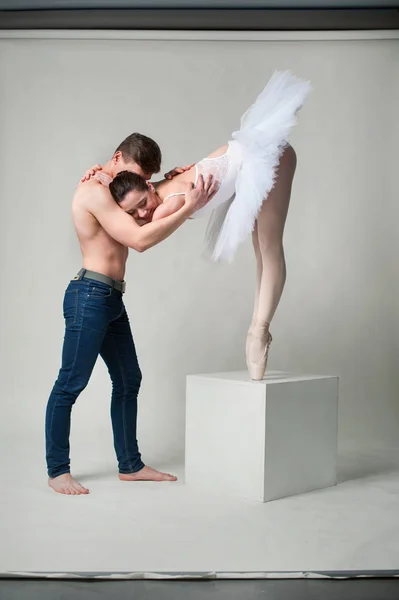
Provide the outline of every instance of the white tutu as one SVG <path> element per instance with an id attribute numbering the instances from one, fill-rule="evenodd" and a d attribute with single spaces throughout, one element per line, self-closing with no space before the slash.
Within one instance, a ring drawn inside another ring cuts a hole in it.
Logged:
<path id="1" fill-rule="evenodd" d="M 232 260 L 238 247 L 252 231 L 261 206 L 273 187 L 280 157 L 286 145 L 289 134 L 296 121 L 296 113 L 304 102 L 311 88 L 310 83 L 294 76 L 288 71 L 282 72 L 276 71 L 254 103 L 243 115 L 240 129 L 232 134 L 227 153 L 221 157 L 206 159 L 197 164 L 197 176 L 200 172 L 205 176 L 210 173 L 218 178 L 221 184 L 219 191 L 208 205 L 196 213 L 194 217 L 201 216 L 212 211 L 206 234 L 208 247 L 211 251 L 213 260 Z"/>

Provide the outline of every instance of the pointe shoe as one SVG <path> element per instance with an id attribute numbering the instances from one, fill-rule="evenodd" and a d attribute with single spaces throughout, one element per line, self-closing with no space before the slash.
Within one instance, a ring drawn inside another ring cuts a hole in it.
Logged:
<path id="1" fill-rule="evenodd" d="M 261 359 L 256 361 L 252 361 L 249 357 L 249 350 L 251 342 L 254 338 L 261 339 L 263 336 L 256 335 L 253 330 L 253 327 L 251 326 L 247 337 L 246 346 L 246 350 L 247 366 L 249 374 L 252 380 L 259 381 L 263 379 L 266 370 L 268 358 L 269 350 L 272 341 L 272 337 L 267 325 L 267 337 L 264 350 Z"/>

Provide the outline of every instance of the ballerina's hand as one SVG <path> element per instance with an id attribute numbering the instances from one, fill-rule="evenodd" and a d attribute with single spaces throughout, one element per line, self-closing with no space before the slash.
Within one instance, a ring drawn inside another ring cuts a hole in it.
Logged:
<path id="1" fill-rule="evenodd" d="M 92 176 L 93 178 L 94 174 L 102 169 L 102 167 L 100 164 L 96 164 L 89 169 L 85 171 L 84 175 L 81 179 L 81 183 L 82 182 L 88 181 Z"/>
<path id="2" fill-rule="evenodd" d="M 185 172 L 190 170 L 195 164 L 195 163 L 182 167 L 176 167 L 164 175 L 165 179 L 171 180 L 174 177 L 179 174 L 181 174 Z"/>
<path id="3" fill-rule="evenodd" d="M 109 187 L 110 184 L 113 180 L 113 178 L 108 174 L 102 171 L 98 171 L 93 175 L 92 179 L 94 179 L 98 181 L 103 185 Z"/>

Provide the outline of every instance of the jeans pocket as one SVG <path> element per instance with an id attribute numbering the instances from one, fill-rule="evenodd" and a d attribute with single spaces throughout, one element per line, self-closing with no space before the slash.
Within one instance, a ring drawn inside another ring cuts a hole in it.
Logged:
<path id="1" fill-rule="evenodd" d="M 64 297 L 63 308 L 63 314 L 65 321 L 66 328 L 76 324 L 78 312 L 78 289 L 74 289 L 72 290 L 66 290 Z"/>
<path id="2" fill-rule="evenodd" d="M 102 286 L 94 286 L 90 289 L 89 293 L 89 297 L 92 298 L 107 298 L 111 296 L 113 291 L 112 287 L 106 285 Z"/>

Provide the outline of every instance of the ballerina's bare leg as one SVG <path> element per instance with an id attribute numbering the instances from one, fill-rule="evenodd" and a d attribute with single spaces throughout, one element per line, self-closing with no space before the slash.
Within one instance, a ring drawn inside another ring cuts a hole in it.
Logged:
<path id="1" fill-rule="evenodd" d="M 292 183 L 296 167 L 296 155 L 294 150 L 291 146 L 287 146 L 280 160 L 276 182 L 266 201 L 262 205 L 253 233 L 253 243 L 257 264 L 257 280 L 253 316 L 247 339 L 246 353 L 248 370 L 252 379 L 258 380 L 263 378 L 266 367 L 268 350 L 271 340 L 269 326 L 279 303 L 286 280 L 286 268 L 283 244 L 283 235 L 291 194 Z"/>

